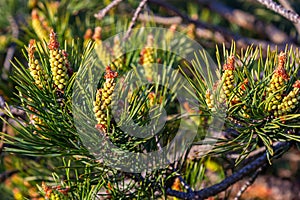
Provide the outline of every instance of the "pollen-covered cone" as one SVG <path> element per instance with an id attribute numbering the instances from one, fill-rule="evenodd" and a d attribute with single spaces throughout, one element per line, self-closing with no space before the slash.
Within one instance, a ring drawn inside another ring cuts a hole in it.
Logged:
<path id="1" fill-rule="evenodd" d="M 205 97 L 206 103 L 209 109 L 212 109 L 214 106 L 213 102 L 214 100 L 212 95 L 211 94 L 210 90 L 208 88 L 205 95 Z"/>
<path id="2" fill-rule="evenodd" d="M 41 41 L 48 40 L 48 30 L 47 30 L 48 28 L 45 23 L 42 22 L 38 14 L 38 11 L 35 9 L 33 9 L 31 13 L 32 19 L 32 27 L 38 37 Z"/>
<path id="3" fill-rule="evenodd" d="M 233 72 L 235 68 L 234 65 L 234 56 L 231 56 L 227 58 L 227 63 L 223 65 L 223 68 L 224 72 L 222 76 L 222 81 L 223 85 L 222 88 L 228 100 L 234 87 L 234 76 Z"/>
<path id="4" fill-rule="evenodd" d="M 112 94 L 114 90 L 115 86 L 115 81 L 114 79 L 118 76 L 117 72 L 112 71 L 110 67 L 106 67 L 106 73 L 104 77 L 105 81 L 102 88 L 98 90 L 97 89 L 96 98 L 94 102 L 94 111 L 97 122 L 100 127 L 103 131 L 106 131 L 107 125 L 107 112 L 112 100 Z"/>
<path id="5" fill-rule="evenodd" d="M 219 88 L 221 87 L 221 81 L 219 80 L 215 83 L 214 84 L 212 89 L 213 91 L 211 92 L 208 87 L 208 89 L 206 91 L 205 97 L 206 103 L 208 107 L 211 111 L 215 112 L 218 107 L 222 105 L 226 102 L 226 96 L 224 92 L 223 88 Z"/>
<path id="6" fill-rule="evenodd" d="M 124 70 L 125 66 L 125 55 L 123 55 L 123 50 L 120 41 L 119 37 L 115 37 L 114 39 L 113 52 L 113 61 L 111 65 L 112 70 Z"/>
<path id="7" fill-rule="evenodd" d="M 104 66 L 108 66 L 111 62 L 111 55 L 108 51 L 106 46 L 103 43 L 101 39 L 101 35 L 102 29 L 101 27 L 96 27 L 95 30 L 94 34 L 92 38 L 94 39 L 95 43 L 95 44 L 94 48 L 97 55 L 99 59 L 103 64 Z M 115 68 L 111 68 L 114 70 L 115 70 Z"/>
<path id="8" fill-rule="evenodd" d="M 170 44 L 171 40 L 175 37 L 174 36 L 177 26 L 177 24 L 172 24 L 169 28 L 167 32 L 166 31 L 165 40 L 167 44 Z"/>
<path id="9" fill-rule="evenodd" d="M 154 62 L 155 61 L 154 56 L 155 51 L 154 50 L 154 39 L 152 35 L 148 35 L 147 42 L 146 46 L 145 47 L 141 52 L 140 56 L 140 62 L 143 66 L 145 71 L 145 74 L 148 80 L 152 80 L 153 78 L 153 72 L 152 65 Z"/>
<path id="10" fill-rule="evenodd" d="M 278 57 L 278 65 L 276 69 L 275 68 L 274 73 L 272 76 L 269 87 L 267 89 L 267 98 L 269 101 L 267 108 L 268 111 L 274 111 L 274 115 L 276 116 L 277 114 L 276 112 L 279 105 L 282 99 L 282 94 L 283 94 L 286 83 L 288 81 L 289 77 L 284 68 L 284 66 L 286 59 L 286 54 L 282 52 L 281 52 Z"/>
<path id="11" fill-rule="evenodd" d="M 53 30 L 52 30 L 50 34 L 50 40 L 48 46 L 50 54 L 50 61 L 52 76 L 54 84 L 54 86 L 60 90 L 61 91 L 63 91 L 69 79 L 68 73 L 69 63 L 67 57 L 67 53 L 63 50 L 59 49 L 59 42 L 57 41 L 57 37 Z"/>
<path id="12" fill-rule="evenodd" d="M 295 109 L 300 100 L 300 94 L 299 96 L 300 90 L 300 80 L 297 80 L 293 85 L 293 90 L 289 92 L 287 96 L 283 98 L 282 104 L 278 105 L 278 109 L 277 113 L 279 116 L 290 113 L 293 109 Z"/>
<path id="13" fill-rule="evenodd" d="M 84 42 L 83 46 L 86 47 L 87 47 L 88 44 L 91 39 L 92 39 L 93 33 L 92 29 L 88 28 L 90 29 L 87 29 L 84 35 Z"/>
<path id="14" fill-rule="evenodd" d="M 48 76 L 41 67 L 38 60 L 34 57 L 35 47 L 34 48 L 35 41 L 33 40 L 31 40 L 28 47 L 28 56 L 29 60 L 28 62 L 29 70 L 31 75 L 34 79 L 35 82 L 34 82 L 39 88 L 43 88 L 43 85 L 46 85 L 48 78 Z"/>
<path id="15" fill-rule="evenodd" d="M 39 131 L 40 129 L 40 125 L 44 125 L 44 121 L 38 116 L 39 113 L 34 108 L 30 106 L 27 106 L 29 110 L 33 112 L 33 113 L 30 114 L 30 124 L 34 125 L 34 127 L 38 129 Z M 32 99 L 30 98 L 27 99 L 32 102 Z"/>

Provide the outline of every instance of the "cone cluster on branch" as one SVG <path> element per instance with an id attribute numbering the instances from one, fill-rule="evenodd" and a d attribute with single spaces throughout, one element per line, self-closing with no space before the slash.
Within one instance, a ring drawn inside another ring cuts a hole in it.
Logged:
<path id="1" fill-rule="evenodd" d="M 218 102 L 221 103 L 228 102 L 234 88 L 234 69 L 235 71 L 234 62 L 234 56 L 230 56 L 227 58 L 227 62 L 223 65 L 223 70 L 224 72 L 220 81 L 216 82 L 213 87 L 213 92 L 212 92 L 208 89 L 207 89 L 205 96 L 206 103 L 209 109 L 215 111 L 215 100 L 219 99 L 218 100 Z M 216 94 L 217 90 L 220 93 Z"/>
<path id="2" fill-rule="evenodd" d="M 48 46 L 50 54 L 50 61 L 52 76 L 53 81 L 54 85 L 58 90 L 63 91 L 65 88 L 69 79 L 68 70 L 70 66 L 68 59 L 68 55 L 66 51 L 60 49 L 59 47 L 60 45 L 57 39 L 56 33 L 52 30 L 51 30 L 49 43 Z"/>
<path id="3" fill-rule="evenodd" d="M 283 93 L 287 82 L 289 78 L 289 77 L 284 68 L 284 67 L 286 60 L 286 54 L 282 52 L 281 52 L 278 57 L 278 65 L 276 69 L 274 70 L 274 74 L 273 74 L 268 88 L 267 89 L 267 99 L 270 99 L 269 102 L 267 110 L 267 111 L 271 112 L 272 110 L 276 116 L 278 114 L 277 109 L 278 111 L 278 106 L 280 103 L 281 102 Z"/>
<path id="4" fill-rule="evenodd" d="M 289 76 L 285 69 L 286 57 L 286 53 L 282 52 L 278 55 L 278 63 L 276 68 L 273 73 L 269 84 L 266 89 L 266 92 L 264 96 L 266 102 L 265 105 L 265 111 L 275 117 L 279 117 L 291 113 L 293 109 L 295 109 L 300 99 L 299 93 L 300 84 L 300 80 L 297 80 L 293 85 L 293 89 L 287 94 L 286 88 L 289 80 Z M 217 90 L 216 85 L 222 84 L 222 89 L 219 94 L 221 101 L 224 94 L 225 94 L 226 101 L 229 106 L 233 106 L 237 104 L 242 102 L 242 97 L 245 96 L 245 92 L 248 85 L 249 80 L 245 79 L 235 91 L 234 90 L 235 85 L 234 72 L 235 69 L 234 64 L 234 58 L 235 57 L 231 56 L 227 58 L 227 63 L 223 65 L 224 72 L 222 76 L 222 82 L 216 83 L 213 89 L 214 91 Z M 214 110 L 214 97 L 211 91 L 207 90 L 205 95 L 206 103 L 209 109 Z M 246 118 L 250 117 L 251 108 L 244 104 L 239 111 L 242 116 Z"/>
<path id="5" fill-rule="evenodd" d="M 105 81 L 102 88 L 98 89 L 96 94 L 96 98 L 94 102 L 94 111 L 97 122 L 98 123 L 96 127 L 101 129 L 102 131 L 106 132 L 107 126 L 107 112 L 112 100 L 112 94 L 114 90 L 115 86 L 115 79 L 118 75 L 118 73 L 114 71 L 113 72 L 109 66 L 107 67 L 106 68 L 106 72 L 104 76 L 105 80 Z"/>
<path id="6" fill-rule="evenodd" d="M 234 76 L 233 71 L 235 70 L 234 63 L 234 56 L 231 56 L 227 58 L 227 63 L 223 65 L 223 68 L 224 72 L 222 76 L 222 80 L 223 84 L 222 88 L 228 100 L 234 87 Z"/>
<path id="7" fill-rule="evenodd" d="M 294 109 L 295 109 L 297 105 L 300 100 L 300 94 L 299 96 L 300 88 L 300 80 L 297 80 L 293 85 L 293 90 L 289 92 L 287 96 L 284 97 L 282 101 L 278 106 L 277 115 L 281 116 L 282 115 L 286 114 L 290 112 Z"/>
<path id="8" fill-rule="evenodd" d="M 35 50 L 35 40 L 31 40 L 28 47 L 28 64 L 30 73 L 34 80 L 36 85 L 40 88 L 43 88 L 43 85 L 47 85 L 46 84 L 48 80 L 48 74 L 44 71 L 39 63 L 39 61 L 35 58 L 34 54 Z"/>

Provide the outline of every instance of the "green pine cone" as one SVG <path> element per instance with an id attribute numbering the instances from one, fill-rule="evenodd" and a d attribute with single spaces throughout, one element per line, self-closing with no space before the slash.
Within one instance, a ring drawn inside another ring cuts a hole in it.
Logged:
<path id="1" fill-rule="evenodd" d="M 233 71 L 235 70 L 234 63 L 234 56 L 229 56 L 227 59 L 227 63 L 224 64 L 223 67 L 224 72 L 222 76 L 222 83 L 223 83 L 222 87 L 222 91 L 225 95 L 227 99 L 228 100 L 233 90 L 234 86 L 234 75 Z"/>
<path id="2" fill-rule="evenodd" d="M 300 90 L 300 80 L 297 80 L 293 86 L 293 90 L 289 92 L 289 94 L 285 97 L 283 99 L 282 103 L 279 104 L 277 108 L 278 108 L 277 113 L 275 116 L 282 116 L 282 115 L 290 113 L 293 109 L 295 109 L 297 105 L 300 100 L 300 94 L 299 96 Z"/>
<path id="3" fill-rule="evenodd" d="M 267 98 L 270 98 L 269 105 L 268 103 L 267 110 L 268 112 L 274 111 L 274 116 L 278 116 L 279 114 L 277 111 L 279 105 L 282 100 L 282 96 L 289 77 L 284 68 L 284 65 L 286 61 L 286 54 L 282 52 L 281 52 L 278 57 L 278 65 L 276 69 L 274 70 L 274 74 L 273 74 L 268 88 L 267 89 Z"/>
<path id="4" fill-rule="evenodd" d="M 30 73 L 33 78 L 34 78 L 35 82 L 34 82 L 40 89 L 44 87 L 42 86 L 46 84 L 48 79 L 48 75 L 43 71 L 40 65 L 38 60 L 36 59 L 35 59 L 34 55 L 35 49 L 34 45 L 35 41 L 33 40 L 31 40 L 28 49 L 28 57 L 29 59 L 28 64 Z"/>
<path id="5" fill-rule="evenodd" d="M 103 130 L 106 131 L 107 125 L 107 108 L 108 110 L 112 100 L 112 94 L 114 90 L 115 86 L 115 80 L 114 80 L 117 76 L 117 72 L 112 71 L 110 67 L 107 67 L 105 76 L 104 76 L 106 80 L 101 89 L 97 90 L 95 102 L 94 100 L 94 106 L 93 110 L 95 114 L 96 120 L 97 118 L 97 124 L 101 126 L 99 127 Z"/>
<path id="6" fill-rule="evenodd" d="M 54 82 L 54 86 L 60 90 L 61 91 L 63 91 L 68 82 L 69 78 L 68 73 L 69 63 L 67 58 L 67 54 L 64 50 L 60 50 L 58 41 L 56 35 L 52 29 L 50 36 L 50 40 L 48 46 L 50 54 L 50 58 L 49 58 L 52 76 L 53 82 Z"/>

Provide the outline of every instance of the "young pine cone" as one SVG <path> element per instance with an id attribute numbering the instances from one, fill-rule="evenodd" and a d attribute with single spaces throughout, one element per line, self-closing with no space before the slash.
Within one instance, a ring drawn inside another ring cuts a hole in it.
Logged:
<path id="1" fill-rule="evenodd" d="M 212 109 L 214 106 L 213 102 L 214 100 L 212 95 L 211 94 L 210 90 L 208 88 L 205 95 L 205 97 L 206 103 L 209 109 Z"/>
<path id="2" fill-rule="evenodd" d="M 208 108 L 215 112 L 218 107 L 224 105 L 224 104 L 226 101 L 226 96 L 223 89 L 222 89 L 220 84 L 221 82 L 219 79 L 213 86 L 212 91 L 213 89 L 213 94 L 208 88 L 205 95 L 206 102 L 208 106 Z"/>
<path id="3" fill-rule="evenodd" d="M 35 49 L 34 45 L 35 41 L 33 40 L 31 40 L 29 45 L 28 48 L 28 54 L 29 62 L 28 60 L 29 70 L 31 75 L 34 79 L 35 83 L 39 88 L 43 88 L 43 84 L 44 86 L 46 84 L 48 79 L 48 75 L 43 71 L 40 65 L 38 60 L 36 59 L 34 55 Z"/>
<path id="4" fill-rule="evenodd" d="M 222 88 L 228 100 L 234 87 L 234 76 L 233 72 L 235 68 L 234 65 L 234 56 L 230 56 L 229 58 L 228 56 L 227 62 L 223 67 L 224 72 L 222 78 L 223 85 Z"/>
<path id="5" fill-rule="evenodd" d="M 95 116 L 97 120 L 98 125 L 96 125 L 104 131 L 106 131 L 107 125 L 107 110 L 112 100 L 112 94 L 114 90 L 115 86 L 115 78 L 118 76 L 117 72 L 112 71 L 110 67 L 106 67 L 106 73 L 104 77 L 105 81 L 102 88 L 98 90 L 97 89 L 96 98 L 94 102 L 94 110 Z"/>
<path id="6" fill-rule="evenodd" d="M 108 51 L 106 47 L 103 43 L 101 39 L 101 35 L 102 29 L 101 27 L 96 27 L 95 30 L 94 34 L 92 38 L 94 39 L 95 43 L 95 44 L 94 48 L 97 55 L 99 59 L 103 64 L 104 66 L 108 66 L 111 62 L 111 55 Z M 113 69 L 115 69 L 114 66 Z"/>
<path id="7" fill-rule="evenodd" d="M 294 83 L 293 88 L 293 90 L 289 92 L 289 94 L 285 97 L 284 97 L 282 102 L 279 106 L 278 104 L 278 111 L 273 113 L 276 116 L 280 116 L 286 114 L 287 114 L 293 110 L 297 105 L 300 99 L 300 94 L 299 96 L 300 90 L 300 80 L 298 80 Z"/>
<path id="8" fill-rule="evenodd" d="M 46 24 L 43 24 L 40 18 L 36 9 L 33 9 L 31 13 L 32 19 L 32 27 L 38 37 L 41 41 L 48 40 L 48 33 L 47 28 L 49 28 L 44 25 Z"/>
<path id="9" fill-rule="evenodd" d="M 125 55 L 123 55 L 123 53 L 122 46 L 121 46 L 119 37 L 115 37 L 114 40 L 113 51 L 114 59 L 111 65 L 111 68 L 114 70 L 118 69 L 119 70 L 124 70 L 125 66 Z"/>
<path id="10" fill-rule="evenodd" d="M 147 43 L 144 49 L 141 51 L 140 56 L 140 62 L 143 66 L 145 71 L 145 74 L 148 80 L 152 80 L 153 75 L 152 64 L 153 63 L 155 62 L 154 55 L 155 52 L 153 46 L 154 40 L 152 35 L 149 35 L 147 39 Z"/>
<path id="11" fill-rule="evenodd" d="M 67 53 L 63 50 L 59 49 L 59 43 L 57 39 L 57 37 L 53 30 L 52 30 L 50 34 L 50 40 L 48 46 L 48 47 L 50 51 L 50 61 L 51 69 L 54 85 L 61 91 L 63 91 L 69 79 L 68 71 L 69 67 L 69 63 L 67 57 Z"/>
<path id="12" fill-rule="evenodd" d="M 279 63 L 278 62 L 278 67 L 274 70 L 274 74 L 272 76 L 269 87 L 267 89 L 267 98 L 271 98 L 269 103 L 268 106 L 268 111 L 276 111 L 282 99 L 283 90 L 289 77 L 284 68 L 284 66 L 286 59 L 286 54 L 282 52 L 281 52 L 278 57 Z"/>

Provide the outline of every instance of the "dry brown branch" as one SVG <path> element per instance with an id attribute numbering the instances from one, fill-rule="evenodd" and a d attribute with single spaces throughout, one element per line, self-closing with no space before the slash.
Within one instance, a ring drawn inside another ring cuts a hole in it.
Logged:
<path id="1" fill-rule="evenodd" d="M 136 22 L 140 13 L 141 12 L 143 7 L 144 7 L 148 0 L 142 0 L 138 6 L 130 23 L 128 30 L 127 30 L 123 39 L 123 41 L 127 40 L 129 37 Z"/>
<path id="2" fill-rule="evenodd" d="M 115 0 L 113 1 L 107 6 L 103 9 L 98 12 L 93 16 L 99 20 L 101 20 L 112 8 L 116 6 L 121 2 L 124 0 Z"/>
<path id="3" fill-rule="evenodd" d="M 219 2 L 213 0 L 207 1 L 209 0 L 198 0 L 198 3 L 207 6 L 210 10 L 219 14 L 230 22 L 233 23 L 237 24 L 239 26 L 248 30 L 254 31 L 259 34 L 267 36 L 270 40 L 271 41 L 275 43 L 283 43 L 290 42 L 291 40 L 288 35 L 273 25 L 271 24 L 267 24 L 262 21 L 258 20 L 255 16 L 244 11 L 238 9 L 234 9 L 227 6 Z"/>
<path id="4" fill-rule="evenodd" d="M 288 1 L 289 0 L 278 0 L 281 5 L 287 9 L 292 11 L 295 12 L 294 10 Z M 294 25 L 298 33 L 299 35 L 300 33 L 300 24 L 298 23 L 294 23 Z"/>
<path id="5" fill-rule="evenodd" d="M 291 21 L 291 22 L 298 23 L 300 22 L 300 16 L 295 12 L 291 10 L 286 9 L 281 5 L 278 4 L 272 0 L 255 0 L 265 6 L 269 9 L 274 11 L 275 12 L 281 15 Z"/>

